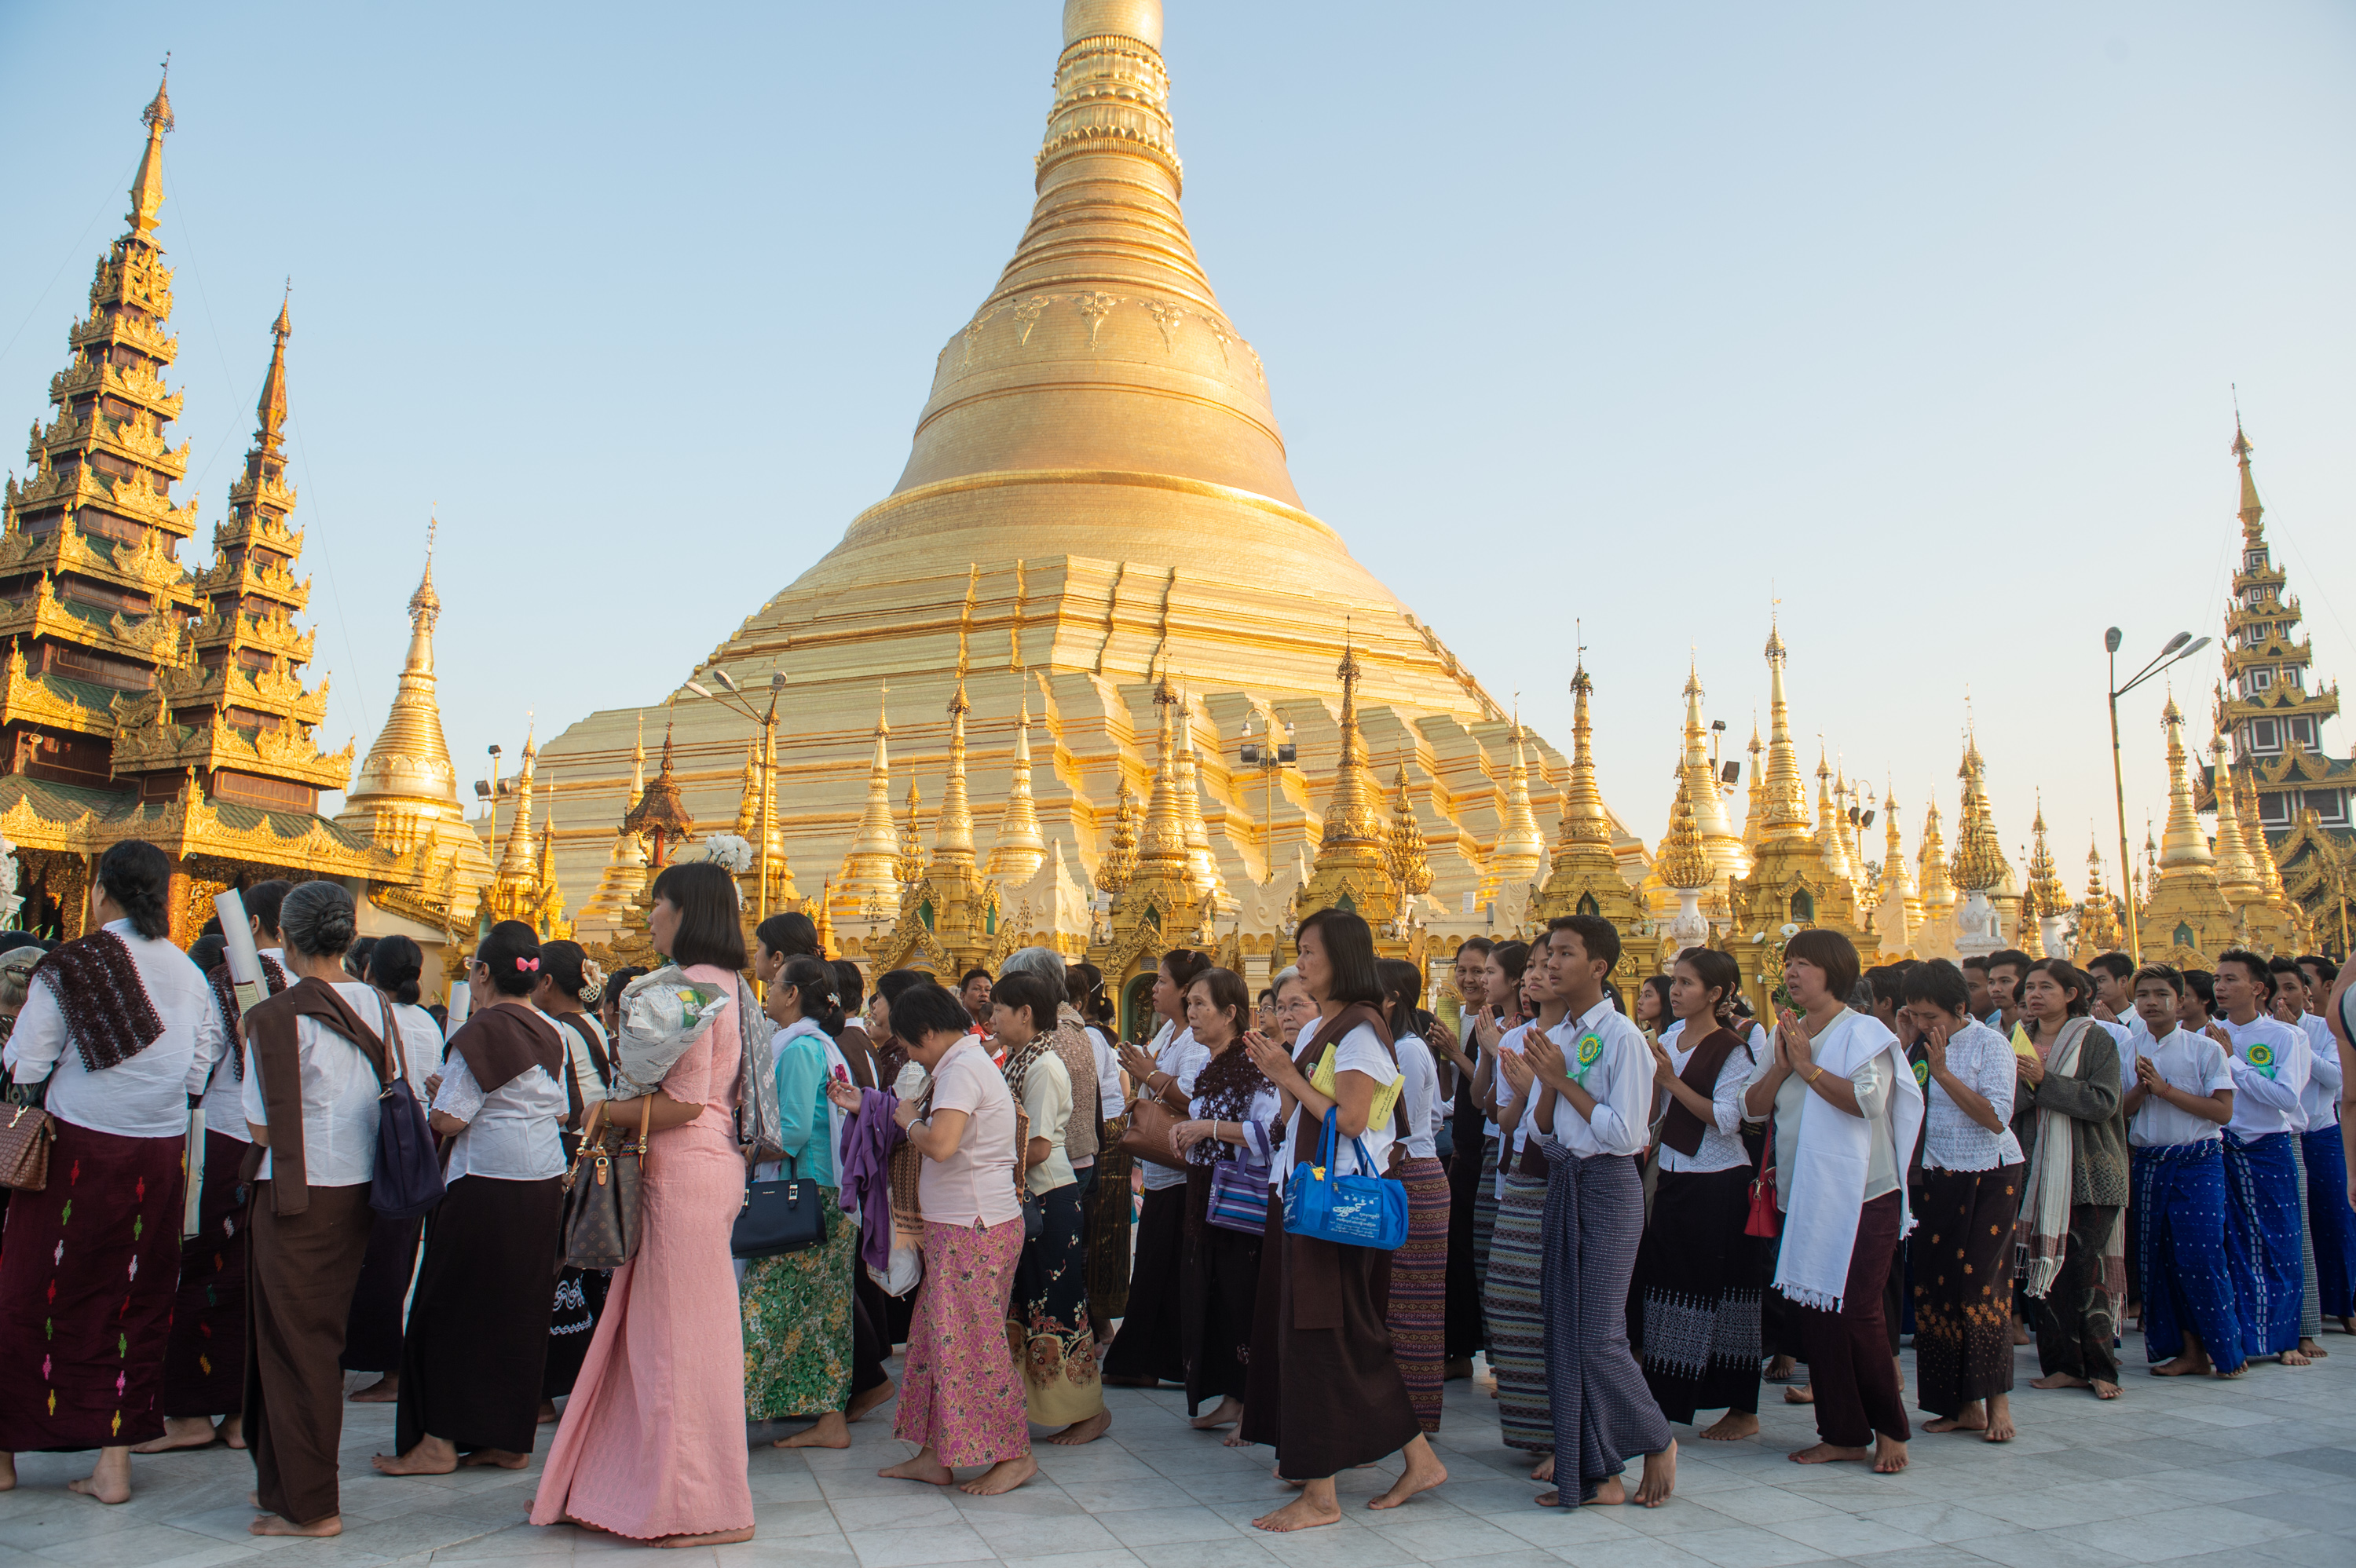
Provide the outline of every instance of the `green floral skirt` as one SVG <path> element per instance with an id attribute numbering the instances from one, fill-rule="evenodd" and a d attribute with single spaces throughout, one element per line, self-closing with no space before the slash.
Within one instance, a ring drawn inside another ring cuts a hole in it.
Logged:
<path id="1" fill-rule="evenodd" d="M 848 1217 L 835 1212 L 836 1189 L 820 1189 L 832 1222 L 826 1244 L 783 1255 L 753 1260 L 747 1266 L 741 1293 L 746 1414 L 753 1421 L 816 1416 L 842 1408 L 849 1396 L 851 1372 L 853 1283 L 858 1232 Z"/>

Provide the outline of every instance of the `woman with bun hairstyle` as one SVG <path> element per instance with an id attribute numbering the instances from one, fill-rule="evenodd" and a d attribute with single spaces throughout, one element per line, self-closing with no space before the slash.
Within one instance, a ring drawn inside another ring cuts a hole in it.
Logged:
<path id="1" fill-rule="evenodd" d="M 425 1222 L 423 1217 L 376 1220 L 353 1296 L 339 1362 L 345 1371 L 377 1373 L 377 1380 L 349 1395 L 350 1403 L 396 1403 L 404 1347 L 404 1320 Z M 410 938 L 396 935 L 380 939 L 358 939 L 342 958 L 346 976 L 365 981 L 391 1001 L 402 1067 L 421 1104 L 430 1104 L 444 1051 L 444 1030 L 418 1003 L 423 952 Z M 355 969 L 353 955 L 366 945 L 366 965 Z"/>
<path id="2" fill-rule="evenodd" d="M 99 1449 L 95 1469 L 70 1489 L 112 1503 L 130 1497 L 130 1446 L 164 1436 L 161 1389 L 179 1268 L 184 1157 L 191 1096 L 201 1094 L 224 1039 L 204 976 L 168 938 L 167 892 L 172 863 L 155 845 L 129 839 L 105 852 L 91 890 L 89 933 L 38 959 L 4 1055 L 16 1085 L 44 1083 L 53 1140 L 45 1189 L 13 1193 L 0 1268 L 0 1491 L 16 1485 L 15 1452 Z"/>
<path id="3" fill-rule="evenodd" d="M 494 925 L 479 945 L 468 977 L 474 1010 L 452 1038 L 432 1105 L 431 1129 L 444 1141 L 446 1194 L 432 1216 L 402 1357 L 394 1454 L 375 1456 L 376 1470 L 390 1476 L 448 1475 L 463 1462 L 519 1470 L 529 1463 L 538 1416 L 565 1164 L 558 1132 L 567 1112 L 564 1045 L 552 1023 L 529 1003 L 543 967 L 539 939 L 530 925 L 505 920 Z"/>
<path id="4" fill-rule="evenodd" d="M 589 1009 L 601 1004 L 606 986 L 605 975 L 576 942 L 559 940 L 541 944 L 541 968 L 531 996 L 532 1006 L 557 1027 L 568 1050 L 562 1081 L 570 1113 L 559 1136 L 568 1167 L 574 1157 L 589 1106 L 606 1100 L 612 1069 L 607 1030 Z M 558 1419 L 554 1400 L 571 1394 L 610 1284 L 611 1269 L 584 1270 L 567 1265 L 559 1274 L 553 1299 L 539 1420 L 545 1424 Z"/>
<path id="5" fill-rule="evenodd" d="M 711 1545 L 749 1540 L 755 1524 L 744 1453 L 744 1365 L 739 1299 L 729 1244 L 731 1227 L 744 1198 L 745 1172 L 735 1129 L 740 1048 L 736 975 L 746 964 L 737 889 L 723 865 L 704 861 L 669 865 L 653 881 L 649 922 L 651 942 L 692 980 L 725 997 L 651 1094 L 605 1104 L 611 1125 L 636 1130 L 644 1117 L 653 1129 L 640 1191 L 642 1236 L 635 1257 L 616 1269 L 603 1316 L 549 1454 L 530 1517 L 537 1525 L 564 1521 L 665 1546 Z"/>
<path id="6" fill-rule="evenodd" d="M 765 1011 L 776 1028 L 772 1042 L 781 1148 L 787 1157 L 756 1167 L 755 1178 L 773 1180 L 791 1177 L 817 1184 L 819 1208 L 830 1222 L 824 1244 L 748 1263 L 741 1290 L 746 1413 L 749 1421 L 815 1420 L 815 1426 L 776 1442 L 778 1447 L 849 1447 L 846 1404 L 851 1392 L 853 1351 L 853 1287 L 858 1232 L 851 1217 L 840 1212 L 838 1161 L 842 1115 L 827 1099 L 830 1081 L 849 1079 L 849 1063 L 835 1043 L 844 1023 L 831 966 L 820 957 L 801 954 L 783 957 L 768 976 Z"/>
<path id="7" fill-rule="evenodd" d="M 284 960 L 295 982 L 244 1015 L 248 1058 L 242 1104 L 252 1137 L 246 1386 L 242 1426 L 256 1466 L 258 1517 L 248 1527 L 254 1535 L 333 1536 L 341 1533 L 337 1480 L 343 1381 L 337 1353 L 373 1225 L 369 1199 L 379 1137 L 380 1092 L 399 1068 L 386 1038 L 396 1031 L 389 1001 L 345 975 L 340 959 L 356 935 L 354 900 L 340 883 L 320 880 L 288 891 L 278 914 Z"/>

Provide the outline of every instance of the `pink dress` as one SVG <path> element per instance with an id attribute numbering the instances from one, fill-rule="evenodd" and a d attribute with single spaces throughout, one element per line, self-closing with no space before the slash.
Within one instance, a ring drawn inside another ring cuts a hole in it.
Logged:
<path id="1" fill-rule="evenodd" d="M 571 1520 L 641 1541 L 749 1528 L 755 1522 L 747 1476 L 741 1315 L 729 1247 L 730 1228 L 743 1198 L 746 1170 L 735 1147 L 734 1107 L 741 1049 L 734 1004 L 731 1004 L 677 1062 L 661 1085 L 673 1100 L 705 1102 L 695 1121 L 652 1135 L 643 1196 L 644 1237 L 637 1255 L 615 1272 L 607 1301 L 551 1448 L 530 1517 L 540 1526 Z M 689 978 L 734 988 L 734 976 L 707 965 L 686 969 Z"/>

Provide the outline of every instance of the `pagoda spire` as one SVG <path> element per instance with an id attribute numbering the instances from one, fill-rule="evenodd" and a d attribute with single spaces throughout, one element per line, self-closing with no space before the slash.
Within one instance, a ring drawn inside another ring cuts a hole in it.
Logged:
<path id="1" fill-rule="evenodd" d="M 1576 912 L 1597 912 L 1625 929 L 1644 913 L 1621 871 L 1613 847 L 1613 824 L 1598 783 L 1590 709 L 1593 683 L 1581 656 L 1575 665 L 1570 688 L 1574 699 L 1573 752 L 1563 797 L 1561 834 L 1537 897 L 1531 901 L 1529 915 L 1533 922 Z"/>
<path id="2" fill-rule="evenodd" d="M 2068 914 L 2070 901 L 2050 845 L 2040 789 L 2032 826 L 2032 844 L 2028 873 L 2027 895 L 2032 915 L 2040 919 L 2059 918 Z"/>
<path id="3" fill-rule="evenodd" d="M 1885 892 L 1894 891 L 1901 897 L 1912 899 L 1914 895 L 1914 889 L 1907 869 L 1893 790 L 1886 787 L 1881 807 L 1885 827 L 1885 847 L 1880 884 Z"/>
<path id="4" fill-rule="evenodd" d="M 1735 832 L 1709 752 L 1703 705 L 1705 692 L 1697 675 L 1697 665 L 1689 660 L 1689 676 L 1684 690 L 1686 707 L 1680 769 L 1681 790 L 1709 853 L 1713 870 L 1718 878 L 1744 875 L 1750 863 L 1741 837 Z"/>
<path id="5" fill-rule="evenodd" d="M 2004 858 L 1984 790 L 1985 763 L 1976 747 L 1975 731 L 1967 729 L 1966 751 L 1957 773 L 1964 784 L 1956 848 L 1951 869 L 1955 883 L 1966 892 L 1987 892 L 2000 886 L 2010 869 Z"/>
<path id="6" fill-rule="evenodd" d="M 2168 735 L 2167 760 L 2170 783 L 2170 805 L 2158 864 L 2158 871 L 2204 869 L 2213 878 L 2217 861 L 2196 816 L 2188 751 L 2182 741 L 2183 714 L 2170 693 L 2161 718 Z"/>
<path id="7" fill-rule="evenodd" d="M 1295 898 L 1301 913 L 1327 906 L 1352 909 L 1381 933 L 1406 905 L 1395 875 L 1382 793 L 1368 764 L 1357 720 L 1357 688 L 1365 670 L 1346 628 L 1344 656 L 1335 672 L 1343 686 L 1339 752 L 1333 783 L 1323 818 L 1321 840 L 1310 877 Z"/>
<path id="8" fill-rule="evenodd" d="M 1178 798 L 1174 712 L 1180 700 L 1165 669 L 1152 690 L 1157 720 L 1156 765 L 1138 849 L 1139 870 L 1183 877 L 1187 856 L 1183 812 Z"/>
<path id="9" fill-rule="evenodd" d="M 2235 414 L 2235 435 L 2231 450 L 2237 462 L 2240 482 L 2240 499 L 2238 515 L 2246 544 L 2253 546 L 2262 543 L 2264 507 L 2255 486 L 2251 459 L 2254 447 L 2247 440 L 2237 408 Z"/>
<path id="10" fill-rule="evenodd" d="M 1611 845 L 1612 823 L 1598 784 L 1592 740 L 1590 704 L 1593 683 L 1581 660 L 1576 665 L 1570 688 L 1574 699 L 1574 748 L 1563 805 L 1563 837 L 1566 843 Z"/>
<path id="11" fill-rule="evenodd" d="M 1749 761 L 1749 779 L 1742 838 L 1746 852 L 1755 854 L 1762 842 L 1767 814 L 1764 768 L 1762 764 L 1763 746 L 1754 709 L 1753 730 L 1747 747 Z"/>
<path id="12" fill-rule="evenodd" d="M 1764 650 L 1771 675 L 1770 734 L 1764 785 L 1764 816 L 1761 837 L 1765 841 L 1809 837 L 1808 817 L 1804 789 L 1791 727 L 1785 684 L 1786 647 L 1781 638 L 1779 624 L 1771 624 L 1771 634 Z"/>
<path id="13" fill-rule="evenodd" d="M 288 411 L 285 363 L 285 345 L 291 334 L 291 283 L 273 326 L 273 350 L 257 405 L 256 449 L 273 454 L 281 453 L 283 446 L 283 426 Z"/>
<path id="14" fill-rule="evenodd" d="M 879 689 L 878 710 L 873 730 L 866 805 L 833 885 L 837 895 L 842 901 L 847 919 L 864 920 L 869 901 L 881 900 L 879 907 L 897 911 L 901 847 L 891 799 L 891 764 L 889 756 L 888 688 L 887 682 Z"/>
<path id="15" fill-rule="evenodd" d="M 1033 794 L 1033 772 L 1026 680 L 1018 717 L 1014 758 L 1009 796 L 1000 816 L 990 864 L 990 875 L 1010 887 L 1028 882 L 1044 862 L 1047 853 Z"/>
<path id="16" fill-rule="evenodd" d="M 1816 773 L 1818 786 L 1816 839 L 1821 858 L 1827 870 L 1844 880 L 1854 881 L 1856 877 L 1841 827 L 1839 808 L 1833 784 L 1833 773 L 1820 739 L 1819 764 Z"/>
<path id="17" fill-rule="evenodd" d="M 1524 743 L 1524 730 L 1519 723 L 1517 700 L 1513 710 L 1506 798 L 1499 835 L 1490 859 L 1490 871 L 1501 886 L 1528 881 L 1546 863 L 1546 837 L 1537 824 L 1531 803 Z"/>
<path id="18" fill-rule="evenodd" d="M 1939 807 L 1935 796 L 1928 802 L 1918 852 L 1918 873 L 1921 902 L 1928 920 L 1941 919 L 1953 912 L 1958 896 L 1950 876 L 1942 832 Z"/>
<path id="19" fill-rule="evenodd" d="M 1356 688 L 1365 670 L 1345 634 L 1344 656 L 1335 673 L 1342 683 L 1341 748 L 1334 787 L 1323 819 L 1323 844 L 1380 845 L 1386 836 L 1380 805 L 1381 795 L 1368 763 L 1357 720 Z M 1526 795 L 1525 789 L 1524 810 L 1526 816 Z"/>
<path id="20" fill-rule="evenodd" d="M 158 226 L 160 208 L 165 199 L 162 189 L 162 152 L 164 136 L 175 129 L 176 123 L 168 99 L 168 54 L 155 94 L 140 117 L 148 131 L 147 143 L 130 190 L 132 208 L 125 219 L 130 226 L 129 236 L 145 241 Z"/>
<path id="21" fill-rule="evenodd" d="M 1201 806 L 1199 765 L 1194 739 L 1192 706 L 1182 685 L 1174 718 L 1179 741 L 1176 763 L 1177 795 L 1186 845 L 1190 880 L 1198 895 L 1216 900 L 1224 895 L 1224 886 Z"/>
<path id="22" fill-rule="evenodd" d="M 2263 888 L 2239 816 L 2230 750 L 2223 735 L 2215 736 L 2211 746 L 2215 764 L 2216 830 L 2214 850 L 2218 880 L 2229 901 L 2237 905 L 2263 897 Z"/>
<path id="23" fill-rule="evenodd" d="M 502 882 L 529 878 L 532 869 L 532 812 L 537 752 L 534 731 L 530 727 L 516 783 L 516 812 L 508 831 L 498 868 L 498 880 Z M 669 761 L 669 740 L 666 736 L 666 764 Z"/>
<path id="24" fill-rule="evenodd" d="M 1674 799 L 1670 824 L 1655 859 L 1655 869 L 1665 885 L 1676 891 L 1689 891 L 1707 887 L 1714 878 L 1687 790 L 1681 787 Z"/>
<path id="25" fill-rule="evenodd" d="M 974 860 L 973 828 L 966 769 L 966 719 L 971 709 L 966 694 L 963 671 L 961 667 L 948 710 L 950 720 L 950 752 L 942 805 L 936 821 L 933 863 L 943 868 L 969 868 Z"/>
<path id="26" fill-rule="evenodd" d="M 2248 851 L 2258 876 L 2260 891 L 2271 905 L 2287 909 L 2291 904 L 2273 849 L 2259 816 L 2259 800 L 2252 770 L 2228 767 L 2228 776 L 2234 781 L 2239 817 Z"/>
<path id="27" fill-rule="evenodd" d="M 580 934 L 618 933 L 626 923 L 631 907 L 646 886 L 648 859 L 645 847 L 637 834 L 624 827 L 617 828 L 595 891 L 575 920 Z M 643 709 L 637 716 L 637 736 L 633 750 L 631 778 L 625 802 L 626 814 L 644 792 Z"/>

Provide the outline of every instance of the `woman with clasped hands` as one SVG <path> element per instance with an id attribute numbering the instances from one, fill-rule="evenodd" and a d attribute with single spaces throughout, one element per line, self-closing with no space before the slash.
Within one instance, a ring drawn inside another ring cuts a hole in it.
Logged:
<path id="1" fill-rule="evenodd" d="M 1791 1303 L 1807 1345 L 1820 1443 L 1789 1456 L 1796 1463 L 1870 1460 L 1877 1474 L 1903 1470 L 1911 1432 L 1884 1318 L 1883 1291 L 1898 1242 L 1911 1224 L 1904 1186 L 1906 1158 L 1922 1122 L 1923 1094 L 1890 1029 L 1844 1005 L 1859 975 L 1858 955 L 1847 936 L 1810 928 L 1792 936 L 1784 952 L 1785 983 L 1793 1006 L 1780 1009 L 1772 1061 L 1745 1093 L 1747 1113 L 1772 1117 L 1778 1206 L 1784 1213 L 1784 1231 L 1773 1285 Z"/>
<path id="2" fill-rule="evenodd" d="M 1285 1232 L 1281 1188 L 1297 1162 L 1317 1158 L 1326 1113 L 1338 1112 L 1334 1174 L 1381 1175 L 1396 1136 L 1395 1108 L 1402 1081 L 1382 1017 L 1383 997 L 1368 925 L 1355 913 L 1326 908 L 1306 917 L 1298 932 L 1298 975 L 1320 1012 L 1297 1057 L 1255 1035 L 1245 1040 L 1251 1060 L 1280 1091 L 1279 1121 L 1289 1124 L 1284 1151 L 1272 1162 L 1270 1199 L 1241 1437 L 1277 1448 L 1279 1477 L 1301 1488 L 1300 1499 L 1253 1521 L 1259 1530 L 1282 1532 L 1340 1522 L 1334 1476 L 1405 1449 L 1406 1463 L 1398 1481 L 1369 1507 L 1392 1509 L 1445 1480 L 1447 1475 L 1420 1428 L 1392 1351 L 1381 1299 L 1387 1281 L 1388 1253 Z M 1318 1072 L 1330 1046 L 1333 1058 L 1330 1078 Z M 1333 1087 L 1329 1095 L 1312 1083 L 1321 1077 Z M 1359 1169 L 1361 1146 L 1371 1168 Z"/>

